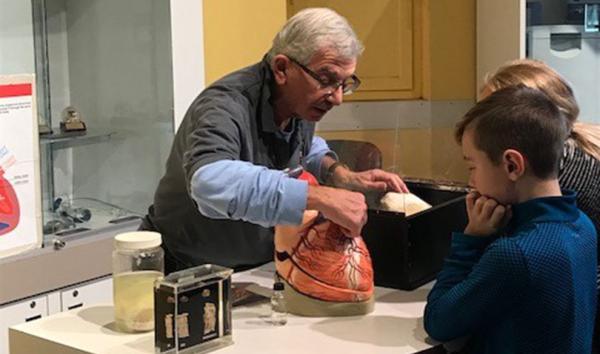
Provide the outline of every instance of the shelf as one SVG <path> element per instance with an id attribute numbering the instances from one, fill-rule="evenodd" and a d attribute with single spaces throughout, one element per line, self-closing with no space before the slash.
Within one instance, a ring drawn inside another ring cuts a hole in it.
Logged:
<path id="1" fill-rule="evenodd" d="M 91 198 L 77 198 L 64 202 L 69 210 L 66 215 L 60 214 L 46 210 L 44 212 L 45 229 L 44 231 L 45 237 L 65 237 L 81 233 L 92 230 L 97 230 L 111 225 L 126 224 L 132 222 L 140 222 L 143 216 L 134 212 L 106 202 Z M 84 220 L 80 219 L 75 223 L 76 211 L 87 211 L 91 217 Z M 58 229 L 52 230 L 52 223 L 58 223 Z"/>
<path id="2" fill-rule="evenodd" d="M 63 132 L 44 135 L 40 135 L 40 143 L 44 145 L 50 145 L 55 149 L 59 149 L 91 144 L 109 141 L 112 137 L 118 133 L 116 131 L 108 130 L 88 130 L 81 132 L 73 132 L 63 133 Z"/>

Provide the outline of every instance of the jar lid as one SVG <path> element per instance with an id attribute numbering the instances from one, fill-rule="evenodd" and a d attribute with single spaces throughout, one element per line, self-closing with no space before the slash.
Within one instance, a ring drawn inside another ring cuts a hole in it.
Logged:
<path id="1" fill-rule="evenodd" d="M 161 245 L 162 241 L 161 234 L 157 232 L 149 231 L 135 231 L 133 232 L 128 232 L 119 234 L 115 236 L 114 241 L 114 245 L 116 249 L 133 250 L 145 249 L 157 247 Z"/>

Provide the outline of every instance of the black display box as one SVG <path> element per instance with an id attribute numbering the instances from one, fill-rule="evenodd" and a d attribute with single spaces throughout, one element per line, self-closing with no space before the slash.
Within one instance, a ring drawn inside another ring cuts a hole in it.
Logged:
<path id="1" fill-rule="evenodd" d="M 444 259 L 449 253 L 452 231 L 463 231 L 467 222 L 467 216 L 465 204 L 465 197 L 468 191 L 465 185 L 448 182 L 439 182 L 428 180 L 418 180 L 404 179 L 411 192 L 432 205 L 432 208 L 407 217 L 404 213 L 391 212 L 378 209 L 378 204 L 370 201 L 369 206 L 367 223 L 363 229 L 362 235 L 371 255 L 374 271 L 375 285 L 385 287 L 406 290 L 412 290 L 434 279 L 441 269 Z"/>

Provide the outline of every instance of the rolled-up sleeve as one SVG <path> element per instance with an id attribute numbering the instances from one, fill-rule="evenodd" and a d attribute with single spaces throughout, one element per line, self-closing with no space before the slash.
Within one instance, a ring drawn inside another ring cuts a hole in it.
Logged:
<path id="1" fill-rule="evenodd" d="M 188 133 L 187 150 L 183 156 L 183 166 L 190 195 L 203 215 L 211 218 L 220 219 L 242 220 L 266 227 L 270 227 L 279 224 L 297 224 L 301 222 L 307 201 L 308 186 L 306 182 L 290 178 L 281 171 L 273 170 L 240 159 L 244 148 L 248 148 L 247 141 L 243 141 L 247 128 L 243 122 L 249 121 L 247 115 L 253 110 L 244 96 L 235 97 L 211 95 L 209 102 L 198 101 L 193 114 L 198 117 L 192 131 Z M 313 150 L 315 159 L 327 148 L 323 140 L 318 150 Z"/>
<path id="2" fill-rule="evenodd" d="M 308 186 L 307 182 L 287 177 L 283 172 L 272 170 L 243 161 L 222 160 L 211 163 L 200 168 L 194 173 L 191 183 L 191 196 L 197 204 L 200 212 L 207 217 L 223 219 L 241 220 L 254 223 L 265 227 L 269 227 L 279 224 L 300 224 L 307 201 Z"/>
<path id="3" fill-rule="evenodd" d="M 188 135 L 186 144 L 188 148 L 183 155 L 183 165 L 188 187 L 193 175 L 202 166 L 221 160 L 239 160 L 242 142 L 240 132 L 243 128 L 238 125 L 240 120 L 233 117 L 247 114 L 243 102 L 233 101 L 229 98 L 212 97 L 210 102 L 199 101 L 193 114 L 197 116 L 196 125 Z"/>
<path id="4" fill-rule="evenodd" d="M 304 163 L 304 167 L 312 174 L 322 183 L 326 173 L 324 166 L 322 165 L 322 161 L 325 156 L 329 156 L 335 160 L 338 160 L 337 154 L 331 150 L 324 139 L 315 135 L 312 140 L 311 147 L 309 153 L 306 157 Z"/>

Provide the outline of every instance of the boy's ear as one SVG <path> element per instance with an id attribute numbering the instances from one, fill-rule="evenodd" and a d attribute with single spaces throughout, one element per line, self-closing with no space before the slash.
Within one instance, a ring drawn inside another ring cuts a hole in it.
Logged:
<path id="1" fill-rule="evenodd" d="M 508 149 L 504 151 L 502 158 L 502 164 L 504 165 L 504 169 L 508 176 L 511 181 L 517 181 L 520 177 L 524 175 L 526 171 L 526 162 L 525 158 L 519 151 L 512 149 Z"/>
<path id="2" fill-rule="evenodd" d="M 288 69 L 291 62 L 286 56 L 282 54 L 277 54 L 273 59 L 271 67 L 274 75 L 275 80 L 278 85 L 282 85 L 286 83 L 288 79 L 287 73 L 287 69 Z"/>

